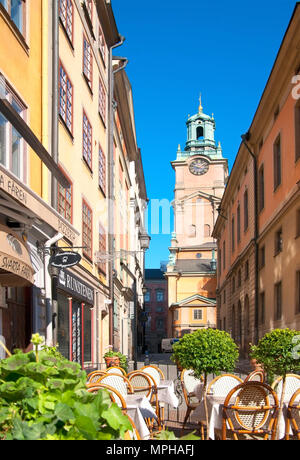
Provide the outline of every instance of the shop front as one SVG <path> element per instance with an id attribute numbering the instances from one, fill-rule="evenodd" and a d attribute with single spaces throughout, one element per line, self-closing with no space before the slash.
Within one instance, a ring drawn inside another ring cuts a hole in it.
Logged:
<path id="1" fill-rule="evenodd" d="M 57 282 L 57 301 L 58 305 L 57 314 L 57 335 L 58 349 L 61 354 L 71 361 L 78 363 L 87 368 L 89 364 L 93 362 L 93 341 L 94 321 L 93 308 L 95 304 L 95 299 L 94 288 L 69 270 L 65 269 L 60 269 Z"/>

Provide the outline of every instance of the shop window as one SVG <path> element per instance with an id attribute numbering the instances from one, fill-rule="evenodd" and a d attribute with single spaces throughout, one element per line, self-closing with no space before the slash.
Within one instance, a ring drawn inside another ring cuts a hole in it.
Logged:
<path id="1" fill-rule="evenodd" d="M 92 127 L 87 116 L 85 112 L 83 112 L 83 158 L 90 169 L 91 171 L 92 169 Z"/>
<path id="2" fill-rule="evenodd" d="M 88 259 L 92 260 L 92 212 L 91 208 L 87 205 L 85 201 L 83 201 L 82 214 L 82 235 L 83 253 Z"/>
<path id="3" fill-rule="evenodd" d="M 25 15 L 26 1 L 24 0 L 0 0 L 0 4 L 4 7 L 10 17 L 12 21 L 18 29 L 23 36 L 25 35 L 25 25 L 26 13 Z"/>
<path id="4" fill-rule="evenodd" d="M 59 114 L 61 119 L 67 128 L 71 135 L 73 131 L 73 86 L 69 77 L 62 64 L 60 62 L 59 75 Z"/>
<path id="5" fill-rule="evenodd" d="M 60 6 L 59 15 L 61 23 L 67 36 L 71 43 L 73 43 L 73 22 L 74 10 L 72 0 L 60 0 Z"/>
<path id="6" fill-rule="evenodd" d="M 0 112 L 0 163 L 9 170 L 21 180 L 26 183 L 26 162 L 27 158 L 26 151 L 26 144 L 22 137 L 19 133 Z M 26 112 L 25 106 L 21 102 L 14 93 L 8 84 L 4 90 L 6 98 L 18 114 L 24 119 Z"/>

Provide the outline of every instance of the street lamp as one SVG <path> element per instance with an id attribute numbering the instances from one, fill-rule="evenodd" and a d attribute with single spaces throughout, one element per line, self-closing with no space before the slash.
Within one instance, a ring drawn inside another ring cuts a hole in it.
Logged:
<path id="1" fill-rule="evenodd" d="M 141 247 L 144 251 L 145 250 L 149 249 L 151 237 L 146 233 L 140 233 L 139 238 L 141 243 Z"/>

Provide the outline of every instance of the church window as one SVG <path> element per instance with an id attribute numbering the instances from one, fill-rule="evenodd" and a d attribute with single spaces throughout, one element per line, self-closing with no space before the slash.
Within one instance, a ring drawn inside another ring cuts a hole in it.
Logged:
<path id="1" fill-rule="evenodd" d="M 204 130 L 202 126 L 198 126 L 200 127 L 197 127 L 197 140 L 205 138 L 204 137 Z"/>

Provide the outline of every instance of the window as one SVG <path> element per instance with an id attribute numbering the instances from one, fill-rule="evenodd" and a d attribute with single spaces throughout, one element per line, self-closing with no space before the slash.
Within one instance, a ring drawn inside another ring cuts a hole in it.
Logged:
<path id="1" fill-rule="evenodd" d="M 82 236 L 83 254 L 91 260 L 92 260 L 92 212 L 91 208 L 87 205 L 85 201 L 83 201 L 82 216 Z"/>
<path id="2" fill-rule="evenodd" d="M 101 147 L 99 145 L 99 186 L 105 195 L 106 191 L 106 158 Z"/>
<path id="3" fill-rule="evenodd" d="M 73 130 L 73 86 L 64 68 L 60 62 L 59 77 L 60 77 L 59 82 L 59 114 L 65 125 L 72 134 Z"/>
<path id="4" fill-rule="evenodd" d="M 265 246 L 262 246 L 259 250 L 259 268 L 262 269 L 265 265 Z"/>
<path id="5" fill-rule="evenodd" d="M 58 184 L 58 210 L 59 214 L 63 216 L 68 222 L 72 223 L 72 187 L 73 189 L 72 183 L 69 188 L 65 188 Z"/>
<path id="6" fill-rule="evenodd" d="M 261 294 L 260 292 L 259 309 L 259 315 L 258 322 L 259 320 L 259 325 L 263 325 L 265 322 L 265 294 L 263 291 Z"/>
<path id="7" fill-rule="evenodd" d="M 225 269 L 226 263 L 226 245 L 224 240 L 223 242 L 223 269 Z"/>
<path id="8" fill-rule="evenodd" d="M 146 302 L 150 302 L 150 291 L 149 290 L 145 293 L 144 297 L 144 301 Z"/>
<path id="9" fill-rule="evenodd" d="M 25 35 L 25 7 L 26 3 L 25 0 L 0 0 L 0 2 L 6 10 L 8 13 L 11 19 L 21 33 L 21 34 Z"/>
<path id="10" fill-rule="evenodd" d="M 100 26 L 99 25 L 98 40 L 98 47 L 99 51 L 105 65 L 106 57 L 106 44 L 104 35 L 102 30 Z"/>
<path id="11" fill-rule="evenodd" d="M 232 245 L 232 252 L 234 252 L 235 248 L 235 219 L 233 215 L 232 220 L 232 229 L 231 233 Z"/>
<path id="12" fill-rule="evenodd" d="M 179 319 L 179 312 L 180 311 L 176 310 L 174 312 L 174 318 L 173 316 L 174 321 L 178 321 Z"/>
<path id="13" fill-rule="evenodd" d="M 281 183 L 281 140 L 280 135 L 279 135 L 274 144 L 273 149 L 273 158 L 274 178 L 274 191 L 276 190 Z"/>
<path id="14" fill-rule="evenodd" d="M 282 283 L 280 282 L 276 284 L 275 285 L 274 299 L 275 301 L 275 320 L 280 320 L 282 316 Z"/>
<path id="15" fill-rule="evenodd" d="M 239 269 L 238 274 L 238 287 L 241 287 L 241 280 L 242 276 L 241 273 L 241 269 Z"/>
<path id="16" fill-rule="evenodd" d="M 104 228 L 100 222 L 99 224 L 99 252 L 103 254 L 107 253 L 106 252 L 106 232 Z M 98 269 L 104 273 L 106 273 L 106 263 L 105 261 L 103 262 L 98 263 Z"/>
<path id="17" fill-rule="evenodd" d="M 92 170 L 92 128 L 90 123 L 84 111 L 83 113 L 83 157 L 90 169 Z"/>
<path id="18" fill-rule="evenodd" d="M 226 301 L 226 288 L 224 288 L 223 295 L 223 302 L 225 305 Z"/>
<path id="19" fill-rule="evenodd" d="M 196 320 L 202 320 L 203 318 L 203 313 L 202 309 L 196 309 L 198 310 L 194 310 L 193 313 L 193 319 Z"/>
<path id="20" fill-rule="evenodd" d="M 205 224 L 204 227 L 204 237 L 210 237 L 211 235 L 211 228 L 209 224 Z"/>
<path id="21" fill-rule="evenodd" d="M 300 102 L 298 102 L 295 108 L 295 152 L 295 161 L 297 161 L 300 157 Z"/>
<path id="22" fill-rule="evenodd" d="M 299 269 L 296 273 L 296 312 L 297 314 L 300 313 L 300 273 Z"/>
<path id="23" fill-rule="evenodd" d="M 258 201 L 259 211 L 260 212 L 264 209 L 265 203 L 265 194 L 264 187 L 265 189 L 264 182 L 264 166 L 262 165 L 259 170 L 258 177 L 259 199 L 258 197 Z"/>
<path id="24" fill-rule="evenodd" d="M 93 70 L 92 51 L 91 46 L 85 36 L 83 38 L 83 74 L 90 89 L 92 89 L 92 74 Z"/>
<path id="25" fill-rule="evenodd" d="M 283 248 L 282 230 L 281 227 L 275 234 L 275 256 L 281 252 L 282 252 Z"/>
<path id="26" fill-rule="evenodd" d="M 296 238 L 300 236 L 300 210 L 299 208 L 296 212 Z"/>
<path id="27" fill-rule="evenodd" d="M 92 21 L 93 9 L 93 0 L 85 0 L 85 4 L 90 18 Z"/>
<path id="28" fill-rule="evenodd" d="M 240 205 L 239 203 L 237 210 L 237 242 L 240 242 L 241 237 L 240 230 Z"/>
<path id="29" fill-rule="evenodd" d="M 232 293 L 236 292 L 235 291 L 235 277 L 233 277 L 232 282 Z"/>
<path id="30" fill-rule="evenodd" d="M 164 291 L 160 290 L 159 289 L 156 293 L 156 301 L 159 302 L 163 302 L 164 300 Z"/>
<path id="31" fill-rule="evenodd" d="M 244 231 L 246 232 L 248 228 L 249 220 L 248 200 L 248 191 L 247 189 L 244 193 Z"/>
<path id="32" fill-rule="evenodd" d="M 159 330 L 164 330 L 164 325 L 165 327 L 164 320 L 163 318 L 157 318 L 156 321 L 156 329 Z"/>
<path id="33" fill-rule="evenodd" d="M 248 280 L 249 278 L 249 263 L 248 259 L 245 263 L 245 280 Z"/>
<path id="34" fill-rule="evenodd" d="M 73 8 L 73 4 L 71 0 L 60 0 L 60 7 L 59 16 L 62 24 L 64 28 L 66 34 L 71 43 L 73 43 L 73 13 L 74 15 Z"/>
<path id="35" fill-rule="evenodd" d="M 99 80 L 99 113 L 104 123 L 106 122 L 106 93 L 105 88 L 101 80 Z"/>
<path id="36" fill-rule="evenodd" d="M 4 116 L 0 112 L 0 163 L 4 166 L 24 182 L 26 182 L 26 146 L 25 142 L 20 134 Z M 22 118 L 25 118 L 26 111 L 24 106 L 10 88 L 7 86 L 5 89 L 5 98 L 9 101 L 12 106 Z"/>

